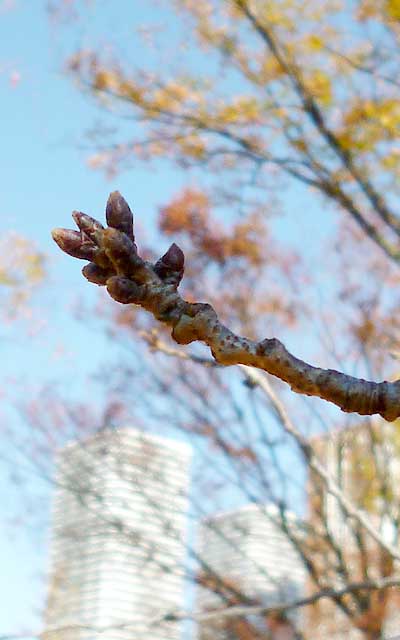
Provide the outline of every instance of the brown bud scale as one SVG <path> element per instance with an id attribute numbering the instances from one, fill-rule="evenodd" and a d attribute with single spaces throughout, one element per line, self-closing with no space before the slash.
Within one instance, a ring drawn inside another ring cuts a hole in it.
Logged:
<path id="1" fill-rule="evenodd" d="M 106 218 L 108 226 L 123 232 L 134 242 L 133 217 L 130 207 L 118 191 L 115 191 L 110 194 L 106 207 Z"/>

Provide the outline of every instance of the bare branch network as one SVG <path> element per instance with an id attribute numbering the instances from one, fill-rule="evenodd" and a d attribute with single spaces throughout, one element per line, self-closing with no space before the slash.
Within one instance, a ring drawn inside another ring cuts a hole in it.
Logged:
<path id="1" fill-rule="evenodd" d="M 359 379 L 331 369 L 325 370 L 311 365 L 293 356 L 277 338 L 267 338 L 258 342 L 236 335 L 221 323 L 215 310 L 208 303 L 191 303 L 184 300 L 177 291 L 184 272 L 184 255 L 181 249 L 174 243 L 154 265 L 139 256 L 135 241 L 132 212 L 124 199 L 117 191 L 111 193 L 106 206 L 107 228 L 87 214 L 75 211 L 72 216 L 80 231 L 57 228 L 52 231 L 53 239 L 63 251 L 74 257 L 90 261 L 82 270 L 83 274 L 90 282 L 106 287 L 111 297 L 122 304 L 136 304 L 150 312 L 159 321 L 172 328 L 172 337 L 178 344 L 188 344 L 194 341 L 200 341 L 208 345 L 216 362 L 224 366 L 239 364 L 261 369 L 288 383 L 293 391 L 310 396 L 316 396 L 335 404 L 344 411 L 367 415 L 379 414 L 389 422 L 400 417 L 400 380 L 376 382 Z"/>
<path id="2" fill-rule="evenodd" d="M 400 576 L 391 576 L 385 578 L 374 580 L 351 583 L 341 589 L 328 588 L 310 596 L 289 602 L 270 606 L 260 605 L 235 605 L 221 609 L 210 610 L 205 612 L 194 613 L 186 612 L 172 612 L 161 618 L 154 619 L 149 626 L 158 626 L 162 624 L 187 619 L 202 623 L 217 620 L 247 616 L 266 616 L 286 612 L 292 609 L 310 606 L 322 599 L 342 596 L 352 592 L 378 590 L 400 586 Z M 89 630 L 101 634 L 121 629 L 129 629 L 135 627 L 135 622 L 124 622 L 113 624 L 114 625 L 101 626 L 78 624 L 67 625 L 46 633 L 36 634 L 29 633 L 13 634 L 0 636 L 0 640 L 22 640 L 31 636 L 40 637 L 45 640 L 46 635 L 50 635 L 55 632 L 60 633 L 71 631 L 82 631 Z M 399 636 L 386 639 L 389 640 L 398 640 Z"/>
<path id="3" fill-rule="evenodd" d="M 258 386 L 268 398 L 280 419 L 283 428 L 296 442 L 302 451 L 309 467 L 322 481 L 328 493 L 336 498 L 347 518 L 352 519 L 368 532 L 381 548 L 388 552 L 391 557 L 400 560 L 400 553 L 396 547 L 387 542 L 384 537 L 373 525 L 362 509 L 357 508 L 348 498 L 335 480 L 326 469 L 326 467 L 318 458 L 307 440 L 296 427 L 291 420 L 284 406 L 274 391 L 267 378 L 263 373 L 245 365 L 239 365 L 246 379 L 254 386 Z M 165 354 L 173 357 L 192 361 L 207 367 L 218 365 L 214 360 L 197 356 L 193 354 L 185 353 L 168 345 L 153 331 L 149 332 L 141 331 L 140 334 L 149 345 Z"/>

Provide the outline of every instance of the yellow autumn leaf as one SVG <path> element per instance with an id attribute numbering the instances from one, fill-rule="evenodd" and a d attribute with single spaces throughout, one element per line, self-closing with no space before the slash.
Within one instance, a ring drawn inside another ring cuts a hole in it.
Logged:
<path id="1" fill-rule="evenodd" d="M 41 283 L 45 275 L 45 260 L 44 255 L 37 251 L 31 240 L 13 232 L 9 232 L 3 236 L 0 242 L 0 284 L 1 312 L 11 318 L 16 317 L 29 299 L 35 287 Z"/>
<path id="2" fill-rule="evenodd" d="M 400 153 L 392 152 L 385 156 L 382 161 L 382 165 L 386 168 L 390 170 L 396 170 L 400 169 Z"/>
<path id="3" fill-rule="evenodd" d="M 360 5 L 358 9 L 358 18 L 363 21 L 373 18 L 378 14 L 379 10 L 379 6 L 376 0 L 364 0 Z"/>
<path id="4" fill-rule="evenodd" d="M 400 20 L 400 0 L 386 0 L 385 5 L 385 10 L 390 19 L 396 20 Z"/>
<path id="5" fill-rule="evenodd" d="M 339 136 L 343 145 L 347 148 L 355 148 L 359 151 L 368 151 L 374 148 L 375 145 L 384 140 L 391 141 L 397 139 L 400 135 L 400 105 L 397 100 L 389 99 L 378 101 L 367 100 L 355 102 L 345 115 L 343 121 L 344 126 Z M 388 168 L 391 161 L 388 158 L 388 164 L 384 163 L 382 164 Z"/>
<path id="6" fill-rule="evenodd" d="M 268 82 L 277 79 L 287 74 L 282 66 L 274 57 L 268 56 L 262 63 L 260 66 L 259 74 L 264 82 Z"/>
<path id="7" fill-rule="evenodd" d="M 324 45 L 323 41 L 321 38 L 314 34 L 311 35 L 306 38 L 306 43 L 311 51 L 318 51 L 322 49 Z"/>
<path id="8" fill-rule="evenodd" d="M 246 123 L 257 122 L 260 117 L 260 104 L 255 98 L 243 96 L 244 97 L 236 97 L 231 104 L 226 105 L 218 112 L 218 119 L 225 123 Z"/>
<path id="9" fill-rule="evenodd" d="M 181 146 L 182 150 L 186 156 L 196 159 L 202 159 L 205 155 L 206 151 L 206 147 L 204 143 L 200 137 L 194 134 L 185 137 L 179 141 Z"/>
<path id="10" fill-rule="evenodd" d="M 115 88 L 119 83 L 114 73 L 107 70 L 99 70 L 94 74 L 92 82 L 93 89 L 100 91 L 111 89 Z"/>
<path id="11" fill-rule="evenodd" d="M 319 70 L 315 70 L 307 80 L 307 86 L 315 98 L 325 106 L 329 106 L 332 101 L 332 93 L 331 82 L 327 74 Z"/>

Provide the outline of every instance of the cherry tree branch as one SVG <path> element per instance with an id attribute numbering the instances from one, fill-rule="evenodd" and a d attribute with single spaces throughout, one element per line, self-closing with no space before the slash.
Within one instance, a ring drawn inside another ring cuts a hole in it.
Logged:
<path id="1" fill-rule="evenodd" d="M 350 593 L 361 591 L 373 591 L 396 587 L 400 586 L 400 575 L 379 579 L 362 582 L 356 582 L 349 584 L 344 587 L 339 589 L 329 588 L 323 589 L 310 596 L 291 601 L 268 606 L 262 605 L 235 605 L 221 609 L 212 610 L 195 614 L 170 614 L 167 620 L 178 620 L 186 618 L 194 620 L 198 622 L 205 623 L 230 618 L 241 617 L 249 615 L 254 616 L 267 616 L 273 614 L 285 613 L 291 610 L 312 605 L 324 598 L 338 598 Z"/>
<path id="2" fill-rule="evenodd" d="M 335 404 L 346 412 L 355 412 L 361 415 L 378 414 L 390 422 L 400 417 L 400 380 L 376 382 L 359 379 L 331 369 L 326 370 L 311 365 L 297 358 L 276 338 L 267 338 L 258 342 L 236 335 L 221 323 L 215 310 L 208 303 L 191 303 L 184 300 L 177 290 L 184 273 L 184 253 L 175 243 L 155 264 L 143 260 L 138 253 L 133 230 L 133 216 L 127 203 L 118 192 L 113 192 L 109 198 L 106 209 L 107 228 L 103 227 L 98 221 L 83 213 L 75 211 L 73 217 L 80 231 L 56 228 L 52 233 L 54 239 L 61 249 L 74 257 L 90 261 L 83 269 L 83 275 L 91 282 L 106 287 L 111 297 L 122 304 L 136 304 L 150 312 L 156 319 L 172 328 L 172 337 L 178 344 L 188 344 L 195 341 L 200 341 L 208 345 L 216 362 L 224 366 L 240 364 L 264 370 L 289 384 L 293 391 L 310 396 L 316 396 Z"/>
<path id="3" fill-rule="evenodd" d="M 238 365 L 245 377 L 252 386 L 257 386 L 268 398 L 280 421 L 281 426 L 288 435 L 293 438 L 302 452 L 308 466 L 324 484 L 326 492 L 336 499 L 348 520 L 353 521 L 363 528 L 379 546 L 395 559 L 400 560 L 400 554 L 397 548 L 386 541 L 384 536 L 374 527 L 367 515 L 350 500 L 339 486 L 335 478 L 327 471 L 325 466 L 316 454 L 309 440 L 305 438 L 289 417 L 285 407 L 271 386 L 265 374 L 245 365 Z M 155 332 L 141 331 L 140 334 L 150 347 L 172 357 L 192 361 L 207 367 L 218 366 L 215 360 L 200 357 L 194 354 L 183 352 L 166 344 Z"/>
<path id="4" fill-rule="evenodd" d="M 337 480 L 327 471 L 326 467 L 320 459 L 316 455 L 310 442 L 301 433 L 292 422 L 282 402 L 272 388 L 266 376 L 260 372 L 246 367 L 241 367 L 244 371 L 246 376 L 264 392 L 270 400 L 272 405 L 275 410 L 286 433 L 293 437 L 302 451 L 310 470 L 314 472 L 324 484 L 326 492 L 335 498 L 340 505 L 347 519 L 352 520 L 362 527 L 377 543 L 383 549 L 393 558 L 400 560 L 400 555 L 399 551 L 395 546 L 388 543 L 385 538 L 372 524 L 369 517 L 363 510 L 356 507 L 339 486 Z"/>

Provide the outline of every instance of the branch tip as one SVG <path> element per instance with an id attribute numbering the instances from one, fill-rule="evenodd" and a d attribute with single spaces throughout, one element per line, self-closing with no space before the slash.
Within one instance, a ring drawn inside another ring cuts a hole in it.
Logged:
<path id="1" fill-rule="evenodd" d="M 157 262 L 154 266 L 155 273 L 167 284 L 171 284 L 177 288 L 184 274 L 184 254 L 180 247 L 174 243 L 173 243 L 166 252 Z"/>
<path id="2" fill-rule="evenodd" d="M 98 250 L 96 246 L 89 240 L 83 236 L 81 232 L 73 230 L 61 228 L 56 228 L 51 231 L 53 239 L 62 251 L 73 257 L 85 260 L 94 261 Z"/>
<path id="3" fill-rule="evenodd" d="M 114 191 L 109 196 L 106 207 L 106 218 L 108 226 L 123 232 L 133 241 L 135 241 L 133 225 L 133 215 L 128 204 L 119 191 Z"/>
<path id="4" fill-rule="evenodd" d="M 75 222 L 79 229 L 87 235 L 93 242 L 98 243 L 98 237 L 96 236 L 96 232 L 104 230 L 104 226 L 95 219 L 88 215 L 79 211 L 73 211 L 72 216 Z"/>

